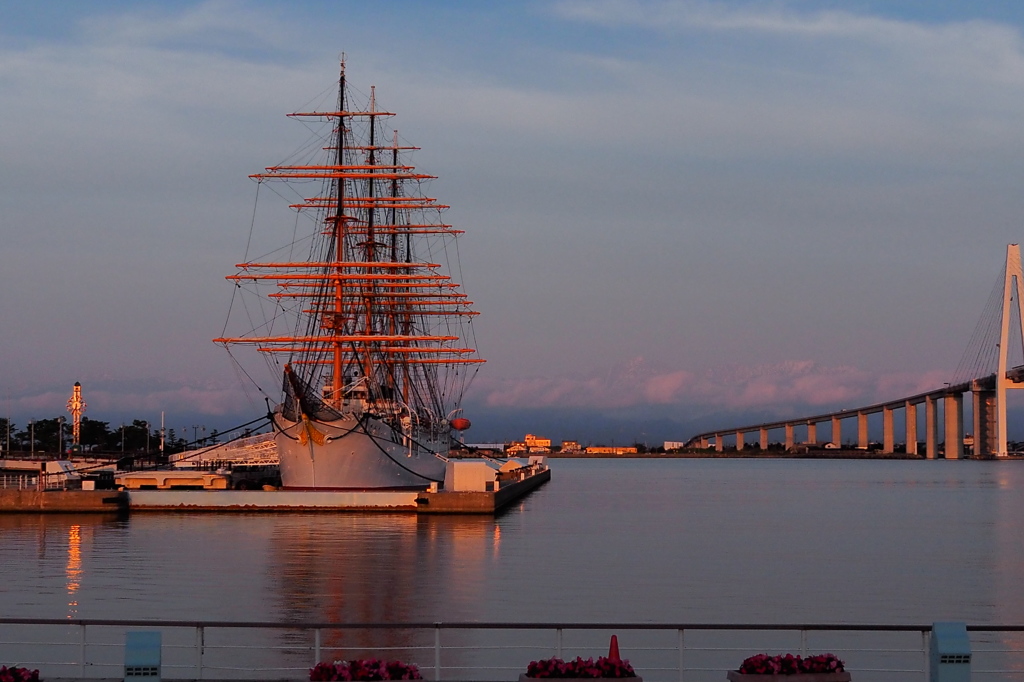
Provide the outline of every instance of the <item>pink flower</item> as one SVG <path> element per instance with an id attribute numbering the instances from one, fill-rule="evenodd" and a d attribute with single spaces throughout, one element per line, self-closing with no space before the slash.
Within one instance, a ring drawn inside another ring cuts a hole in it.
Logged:
<path id="1" fill-rule="evenodd" d="M 787 675 L 805 673 L 844 672 L 844 663 L 833 654 L 821 654 L 804 658 L 790 654 L 771 656 L 764 654 L 759 654 L 745 659 L 739 668 L 738 672 L 746 674 L 763 674 L 767 675 L 776 674 Z"/>
<path id="2" fill-rule="evenodd" d="M 39 670 L 32 670 L 22 667 L 13 667 L 0 666 L 0 682 L 39 682 Z"/>
<path id="3" fill-rule="evenodd" d="M 385 680 L 419 680 L 423 679 L 416 665 L 408 664 L 398 661 L 387 662 L 380 659 L 366 659 L 350 661 L 337 661 L 333 663 L 319 663 L 310 670 L 310 681 L 315 682 L 371 682 Z"/>
<path id="4" fill-rule="evenodd" d="M 584 659 L 578 657 L 574 660 L 566 662 L 554 656 L 553 658 L 529 662 L 526 675 L 532 678 L 624 678 L 637 676 L 627 660 L 613 660 L 606 657 L 599 657 L 596 661 L 592 658 Z"/>

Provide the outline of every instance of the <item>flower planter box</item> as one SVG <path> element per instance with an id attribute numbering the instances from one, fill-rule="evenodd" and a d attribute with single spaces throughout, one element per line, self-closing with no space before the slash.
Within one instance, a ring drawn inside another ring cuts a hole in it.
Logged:
<path id="1" fill-rule="evenodd" d="M 617 680 L 617 682 L 643 682 L 643 677 L 530 677 L 524 673 L 519 673 L 519 682 L 598 682 L 598 680 Z"/>
<path id="2" fill-rule="evenodd" d="M 850 682 L 851 676 L 849 672 L 818 673 L 780 674 L 747 674 L 734 671 L 728 671 L 727 678 L 730 682 Z"/>

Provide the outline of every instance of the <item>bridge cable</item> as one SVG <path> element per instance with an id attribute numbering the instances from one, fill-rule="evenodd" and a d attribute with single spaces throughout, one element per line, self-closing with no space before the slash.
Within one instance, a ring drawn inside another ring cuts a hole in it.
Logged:
<path id="1" fill-rule="evenodd" d="M 963 383 L 992 374 L 996 371 L 998 361 L 1000 328 L 1005 271 L 1005 265 L 992 290 L 969 342 L 950 382 L 954 385 Z"/>

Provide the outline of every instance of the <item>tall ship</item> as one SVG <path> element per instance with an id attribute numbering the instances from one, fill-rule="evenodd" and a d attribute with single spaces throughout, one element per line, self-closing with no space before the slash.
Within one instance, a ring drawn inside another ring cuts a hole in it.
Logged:
<path id="1" fill-rule="evenodd" d="M 257 213 L 260 209 L 259 187 L 268 187 L 298 214 L 280 222 L 281 247 L 235 266 L 238 270 L 226 278 L 236 285 L 237 296 L 260 296 L 259 303 L 232 302 L 232 315 L 241 311 L 252 327 L 237 335 L 213 339 L 231 350 L 240 344 L 256 347 L 284 388 L 271 412 L 283 488 L 329 490 L 422 489 L 443 481 L 446 457 L 469 421 L 461 415 L 460 402 L 468 383 L 482 362 L 473 346 L 471 319 L 478 314 L 452 275 L 459 273 L 455 237 L 462 233 L 442 220 L 447 206 L 425 195 L 425 183 L 435 177 L 420 173 L 407 160 L 417 148 L 404 144 L 389 124 L 394 114 L 378 109 L 374 89 L 359 102 L 347 80 L 342 59 L 336 100 L 317 110 L 289 114 L 307 124 L 313 142 L 286 162 L 251 176 L 257 183 Z"/>

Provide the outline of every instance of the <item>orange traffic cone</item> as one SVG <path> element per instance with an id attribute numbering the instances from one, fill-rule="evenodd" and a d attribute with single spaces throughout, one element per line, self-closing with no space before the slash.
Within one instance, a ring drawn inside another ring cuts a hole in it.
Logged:
<path id="1" fill-rule="evenodd" d="M 617 661 L 621 660 L 619 652 L 617 636 L 613 634 L 610 640 L 610 647 L 608 656 L 608 660 Z"/>

